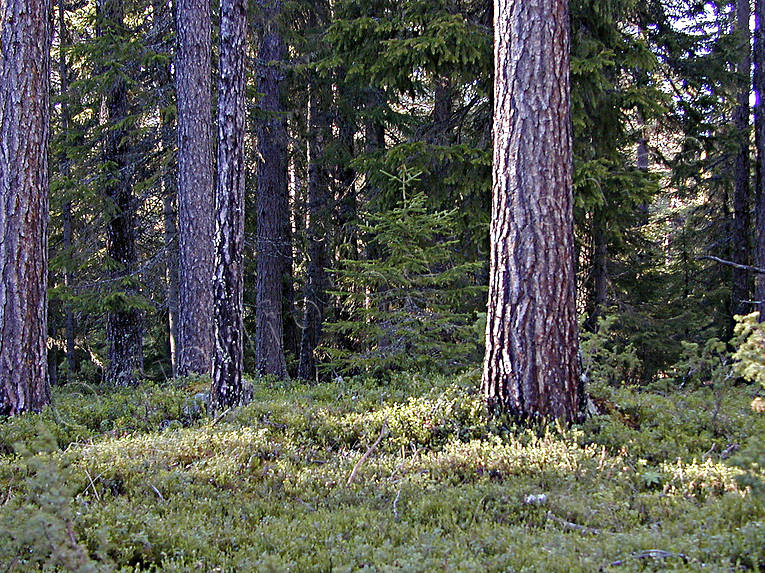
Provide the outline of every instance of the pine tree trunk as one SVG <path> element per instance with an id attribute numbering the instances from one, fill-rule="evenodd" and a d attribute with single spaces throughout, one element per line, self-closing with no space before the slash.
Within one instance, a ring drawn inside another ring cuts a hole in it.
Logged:
<path id="1" fill-rule="evenodd" d="M 449 77 L 439 77 L 435 79 L 433 109 L 431 116 L 431 121 L 432 125 L 430 134 L 427 138 L 430 143 L 438 145 L 444 145 L 448 144 L 449 138 L 449 122 L 451 118 L 453 109 L 453 89 Z"/>
<path id="2" fill-rule="evenodd" d="M 51 4 L 49 0 L 4 0 L 0 5 L 0 140 L 0 296 L 0 415 L 12 415 L 39 410 L 51 401 L 47 373 L 47 261 L 48 175 L 50 38 Z"/>
<path id="3" fill-rule="evenodd" d="M 177 213 L 174 199 L 176 195 L 177 187 L 174 183 L 172 176 L 166 174 L 165 179 L 171 181 L 166 181 L 163 196 L 163 221 L 165 256 L 165 278 L 167 291 L 166 295 L 168 311 L 169 349 L 173 378 L 179 376 L 178 367 L 178 352 L 179 348 L 178 341 L 178 314 L 179 310 L 178 297 L 179 284 L 178 277 L 178 255 Z"/>
<path id="4" fill-rule="evenodd" d="M 598 320 L 602 315 L 607 301 L 608 273 L 608 247 L 606 231 L 606 225 L 602 211 L 596 210 L 592 217 L 592 264 L 591 273 L 588 282 L 588 314 L 584 327 L 594 332 L 597 330 Z"/>
<path id="5" fill-rule="evenodd" d="M 69 36 L 66 25 L 65 16 L 65 0 L 59 0 L 58 5 L 59 39 L 59 71 L 61 106 L 61 128 L 64 134 L 69 132 L 71 120 L 68 103 L 69 77 L 68 68 L 66 60 L 66 51 L 69 45 Z M 77 369 L 75 346 L 76 325 L 71 302 L 66 302 L 64 306 L 65 318 L 65 349 L 67 366 L 66 375 L 68 381 L 72 381 Z M 73 241 L 72 212 L 72 201 L 66 201 L 63 207 L 63 240 L 67 258 L 71 261 Z M 59 158 L 62 177 L 68 178 L 70 171 L 69 161 L 64 150 Z M 71 289 L 73 282 L 73 275 L 70 261 L 64 271 L 64 284 L 67 289 Z"/>
<path id="6" fill-rule="evenodd" d="M 289 202 L 287 186 L 287 133 L 283 102 L 285 86 L 285 72 L 282 68 L 286 60 L 286 47 L 280 30 L 282 5 L 281 0 L 259 0 L 264 20 L 263 34 L 258 53 L 258 91 L 261 95 L 259 106 L 265 116 L 257 126 L 257 139 L 259 162 L 257 188 L 257 266 L 256 293 L 256 368 L 260 374 L 287 378 L 287 373 L 284 346 L 284 328 L 283 297 L 285 277 L 291 273 L 291 247 L 289 233 Z"/>
<path id="7" fill-rule="evenodd" d="M 573 421 L 578 415 L 577 325 L 575 299 L 571 139 L 569 111 L 569 25 L 567 0 L 539 3 L 499 0 L 495 4 L 494 170 L 489 292 L 483 391 L 490 412 L 505 412 L 522 418 L 541 416 Z"/>
<path id="8" fill-rule="evenodd" d="M 71 303 L 67 302 L 65 306 L 65 350 L 67 366 L 66 375 L 67 381 L 71 381 L 77 370 L 76 351 L 75 347 L 76 331 L 76 323 Z M 66 202 L 63 208 L 63 223 L 64 227 L 63 232 L 64 247 L 67 253 L 71 253 L 73 245 L 72 210 L 72 206 L 71 202 Z M 66 289 L 72 288 L 73 283 L 73 274 L 69 263 L 65 269 L 64 282 Z"/>
<path id="9" fill-rule="evenodd" d="M 750 7 L 749 0 L 736 0 L 736 28 L 742 43 L 737 69 L 739 80 L 736 109 L 734 115 L 734 123 L 739 139 L 739 148 L 736 155 L 734 170 L 734 212 L 732 245 L 733 261 L 741 265 L 749 265 L 750 244 L 749 185 L 750 170 L 749 147 L 749 114 L 750 40 L 749 31 Z M 732 314 L 745 314 L 749 308 L 745 301 L 749 299 L 749 274 L 747 270 L 734 267 L 732 273 Z"/>
<path id="10" fill-rule="evenodd" d="M 178 376 L 178 261 L 179 255 L 177 239 L 177 218 L 176 201 L 178 189 L 176 172 L 177 162 L 163 160 L 163 169 L 160 182 L 163 205 L 163 236 L 165 259 L 166 302 L 168 311 L 169 353 L 173 377 Z M 172 157 L 177 136 L 174 125 L 171 103 L 168 93 L 173 86 L 170 63 L 160 62 L 157 71 L 156 88 L 158 92 L 159 138 L 160 151 L 163 157 Z M 160 45 L 158 49 L 161 53 L 168 54 L 170 50 L 164 46 L 168 30 L 176 27 L 172 2 L 168 0 L 152 0 L 152 13 L 154 32 L 154 41 Z"/>
<path id="11" fill-rule="evenodd" d="M 107 130 L 103 150 L 104 164 L 111 166 L 103 189 L 111 211 L 111 218 L 107 225 L 106 253 L 116 267 L 112 274 L 116 288 L 124 288 L 127 295 L 137 295 L 132 285 L 137 261 L 135 215 L 135 202 L 128 174 L 128 147 L 125 127 L 115 127 L 128 116 L 127 84 L 116 70 L 103 70 L 112 73 L 114 77 L 105 94 L 105 106 L 107 114 Z M 127 302 L 107 313 L 108 362 L 106 369 L 106 380 L 109 384 L 124 386 L 136 384 L 143 371 L 142 339 L 143 335 L 143 316 L 141 311 Z M 97 33 L 101 36 L 114 35 L 118 37 L 123 33 L 123 6 L 121 0 L 98 0 L 97 7 L 98 20 Z"/>
<path id="12" fill-rule="evenodd" d="M 340 153 L 335 168 L 335 178 L 337 182 L 336 202 L 337 208 L 338 224 L 337 255 L 334 259 L 343 258 L 357 260 L 359 256 L 357 211 L 356 172 L 350 163 L 354 158 L 354 140 L 356 133 L 356 126 L 352 116 L 355 111 L 354 103 L 348 100 L 344 84 L 346 76 L 345 70 L 340 69 L 338 73 L 338 80 L 334 98 L 334 116 L 337 117 L 339 138 L 337 143 Z"/>
<path id="13" fill-rule="evenodd" d="M 755 237 L 755 266 L 765 269 L 765 0 L 755 0 L 755 19 L 756 25 L 754 37 L 754 89 L 757 95 L 754 111 L 755 123 L 755 138 L 757 161 L 755 188 L 755 209 L 757 221 Z M 757 273 L 755 298 L 759 303 L 757 309 L 760 313 L 760 321 L 765 323 L 765 275 Z"/>
<path id="14" fill-rule="evenodd" d="M 639 111 L 637 117 L 639 128 L 639 136 L 636 157 L 636 163 L 637 169 L 643 172 L 648 172 L 650 159 L 649 155 L 648 136 L 644 118 Z M 649 206 L 648 202 L 644 202 L 638 205 L 639 220 L 639 224 L 643 226 L 647 225 L 649 221 Z M 643 76 L 642 72 L 639 76 Z"/>
<path id="15" fill-rule="evenodd" d="M 327 229 L 328 210 L 330 202 L 328 180 L 323 156 L 325 143 L 329 130 L 327 114 L 327 87 L 316 80 L 309 88 L 308 123 L 309 128 L 308 141 L 308 177 L 307 234 L 309 259 L 307 269 L 304 301 L 303 326 L 300 348 L 298 377 L 307 380 L 316 379 L 316 368 L 314 353 L 319 338 L 325 303 L 327 252 Z"/>
<path id="16" fill-rule="evenodd" d="M 365 123 L 364 129 L 365 133 L 365 152 L 372 153 L 379 150 L 384 150 L 386 145 L 384 124 L 378 122 L 368 119 Z M 367 100 L 366 105 L 369 111 L 373 110 L 384 103 L 384 94 L 380 91 L 376 89 L 371 89 L 367 95 Z M 363 238 L 365 247 L 364 250 L 364 256 L 367 261 L 372 261 L 378 259 L 380 255 L 378 247 L 374 242 L 370 241 L 368 235 Z M 376 197 L 380 190 L 368 181 L 372 173 L 366 173 L 368 180 L 364 190 L 364 199 L 367 203 Z M 369 289 L 367 289 L 364 305 L 368 310 L 372 303 Z"/>
<path id="17" fill-rule="evenodd" d="M 179 358 L 178 371 L 180 375 L 209 373 L 212 363 L 213 339 L 212 306 L 212 281 L 214 262 L 214 247 L 210 239 L 214 232 L 214 192 L 211 129 L 211 22 L 208 0 L 177 0 L 177 29 L 176 78 L 178 121 L 178 222 L 179 276 Z"/>
<path id="18" fill-rule="evenodd" d="M 214 298 L 215 349 L 212 371 L 211 402 L 216 410 L 241 404 L 245 397 L 242 377 L 244 332 L 243 325 L 244 217 L 245 213 L 244 196 L 245 187 L 244 154 L 245 135 L 246 33 L 247 0 L 221 0 L 221 39 L 218 93 L 218 169 L 216 201 Z"/>

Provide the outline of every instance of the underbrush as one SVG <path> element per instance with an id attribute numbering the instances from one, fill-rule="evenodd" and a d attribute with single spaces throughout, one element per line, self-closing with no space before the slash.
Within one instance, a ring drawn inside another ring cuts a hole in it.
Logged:
<path id="1" fill-rule="evenodd" d="M 551 425 L 529 429 L 486 421 L 474 373 L 456 378 L 402 375 L 383 386 L 369 380 L 354 379 L 315 386 L 256 379 L 251 405 L 211 418 L 204 409 L 204 379 L 116 392 L 74 386 L 57 389 L 52 409 L 0 423 L 0 571 L 515 571 L 760 570 L 765 568 L 765 502 L 762 492 L 765 415 L 751 410 L 752 387 L 731 385 L 723 390 L 702 387 L 669 396 L 627 388 L 596 387 L 591 390 L 601 414 L 570 430 Z"/>

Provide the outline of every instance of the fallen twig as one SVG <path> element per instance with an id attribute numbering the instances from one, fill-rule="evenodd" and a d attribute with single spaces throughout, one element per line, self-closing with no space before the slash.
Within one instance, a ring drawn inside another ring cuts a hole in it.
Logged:
<path id="1" fill-rule="evenodd" d="M 581 532 L 595 535 L 600 534 L 600 529 L 592 528 L 571 522 L 565 520 L 555 515 L 551 511 L 547 511 L 547 518 L 557 523 L 567 529 L 575 530 Z"/>
<path id="2" fill-rule="evenodd" d="M 223 417 L 231 411 L 231 408 L 227 408 L 224 410 L 214 418 L 210 425 L 210 427 L 214 427 Z"/>
<path id="3" fill-rule="evenodd" d="M 274 422 L 268 420 L 267 416 L 262 416 L 260 420 L 261 422 L 262 423 L 268 426 L 276 428 L 280 430 L 284 430 L 287 429 L 287 425 L 285 424 Z"/>
<path id="4" fill-rule="evenodd" d="M 401 487 L 397 492 L 397 493 L 393 502 L 393 508 L 394 518 L 397 522 L 400 519 L 399 514 L 397 508 L 401 493 Z"/>
<path id="5" fill-rule="evenodd" d="M 6 505 L 9 501 L 11 497 L 12 493 L 12 488 L 14 480 L 14 476 L 12 474 L 8 488 L 8 490 L 4 500 L 2 504 L 3 506 Z"/>
<path id="6" fill-rule="evenodd" d="M 90 482 L 83 492 L 83 495 L 91 486 L 94 492 L 94 493 L 97 500 L 100 501 L 100 495 L 97 490 L 95 483 L 95 481 L 90 474 L 86 468 L 85 472 Z M 99 479 L 103 474 L 99 474 L 95 479 Z"/>
<path id="7" fill-rule="evenodd" d="M 311 505 L 300 498 L 298 497 L 299 498 L 295 498 L 295 499 L 306 507 L 311 511 L 317 511 L 316 508 Z"/>
<path id="8" fill-rule="evenodd" d="M 162 501 L 166 501 L 164 497 L 160 491 L 152 484 L 150 483 L 149 485 Z"/>
<path id="9" fill-rule="evenodd" d="M 349 487 L 355 478 L 358 471 L 361 466 L 367 460 L 369 456 L 376 448 L 388 432 L 387 418 L 383 423 L 380 433 L 376 441 L 371 445 L 354 466 L 346 484 Z"/>
<path id="10" fill-rule="evenodd" d="M 658 559 L 675 558 L 680 558 L 686 563 L 688 562 L 688 558 L 685 554 L 679 553 L 675 553 L 658 549 L 650 549 L 638 553 L 634 553 L 629 556 L 635 559 L 642 559 L 651 558 Z M 611 568 L 612 567 L 624 565 L 627 559 L 621 559 L 610 563 Z"/>

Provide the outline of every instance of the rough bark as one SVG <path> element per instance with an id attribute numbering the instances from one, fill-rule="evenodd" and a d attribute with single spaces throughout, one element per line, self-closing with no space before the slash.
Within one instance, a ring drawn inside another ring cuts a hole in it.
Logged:
<path id="1" fill-rule="evenodd" d="M 291 248 L 289 232 L 289 202 L 287 184 L 287 135 L 284 105 L 286 47 L 281 33 L 280 20 L 282 9 L 282 0 L 258 0 L 263 19 L 263 32 L 258 54 L 257 84 L 261 95 L 259 106 L 265 117 L 258 122 L 256 133 L 259 159 L 257 189 L 257 268 L 256 291 L 256 368 L 260 374 L 287 378 L 283 336 L 284 332 L 283 294 L 285 277 L 291 272 Z"/>
<path id="2" fill-rule="evenodd" d="M 732 247 L 732 257 L 734 262 L 741 265 L 749 265 L 750 256 L 750 225 L 749 204 L 750 186 L 749 182 L 750 172 L 749 145 L 749 101 L 750 47 L 749 24 L 751 10 L 749 0 L 736 0 L 736 27 L 742 43 L 740 50 L 740 58 L 737 64 L 737 72 L 739 79 L 736 108 L 734 114 L 734 124 L 740 141 L 734 164 L 734 209 Z M 732 314 L 745 314 L 749 308 L 745 301 L 749 299 L 749 271 L 735 267 L 732 272 Z"/>
<path id="3" fill-rule="evenodd" d="M 483 391 L 489 410 L 495 413 L 504 412 L 523 418 L 542 416 L 570 420 L 577 418 L 579 388 L 574 264 L 571 136 L 569 113 L 569 25 L 567 0 L 539 3 L 498 0 L 495 4 L 494 172 L 491 235 L 491 270 L 488 305 Z"/>
<path id="4" fill-rule="evenodd" d="M 117 126 L 128 116 L 128 97 L 126 81 L 118 70 L 104 68 L 103 72 L 112 76 L 105 95 L 106 123 L 106 134 L 103 146 L 103 159 L 108 171 L 103 188 L 103 192 L 109 206 L 111 216 L 107 226 L 106 252 L 114 267 L 111 275 L 116 287 L 124 289 L 126 295 L 134 297 L 137 293 L 134 286 L 137 259 L 135 217 L 135 201 L 128 172 L 128 145 L 125 126 Z M 116 302 L 115 306 L 107 314 L 108 361 L 105 376 L 107 383 L 120 386 L 136 384 L 143 371 L 142 341 L 143 337 L 143 316 L 141 310 L 126 302 Z M 121 0 L 97 0 L 98 23 L 97 32 L 100 36 L 111 35 L 118 37 L 123 33 L 123 5 Z"/>
<path id="5" fill-rule="evenodd" d="M 179 282 L 178 271 L 179 261 L 177 213 L 177 163 L 171 160 L 177 139 L 173 116 L 170 110 L 171 102 L 168 92 L 173 84 L 170 63 L 160 63 L 157 73 L 157 89 L 160 93 L 158 100 L 160 124 L 160 147 L 164 156 L 161 183 L 161 194 L 163 202 L 163 235 L 165 255 L 166 302 L 168 312 L 169 352 L 173 377 L 178 376 L 179 327 L 178 315 L 179 309 L 178 300 Z M 170 25 L 176 26 L 173 7 L 168 0 L 152 0 L 155 35 L 155 41 L 164 44 L 164 38 Z M 167 53 L 168 49 L 160 46 L 160 51 Z"/>
<path id="6" fill-rule="evenodd" d="M 66 52 L 70 42 L 65 17 L 65 4 L 64 0 L 59 0 L 58 5 L 59 40 L 59 71 L 61 106 L 61 128 L 64 134 L 69 132 L 71 122 L 71 118 L 67 99 L 69 87 L 69 71 L 66 59 Z M 64 306 L 65 320 L 65 350 L 67 367 L 66 372 L 67 379 L 71 381 L 77 369 L 75 345 L 76 324 L 71 302 L 66 302 Z M 73 236 L 72 205 L 71 201 L 66 201 L 63 207 L 63 240 L 68 259 L 72 257 Z M 68 178 L 70 171 L 69 161 L 66 152 L 63 150 L 59 158 L 61 173 L 64 178 Z M 67 263 L 64 273 L 64 284 L 67 289 L 71 288 L 73 283 L 72 263 Z"/>
<path id="7" fill-rule="evenodd" d="M 307 222 L 308 260 L 304 298 L 304 307 L 299 359 L 298 377 L 307 380 L 316 379 L 316 366 L 314 356 L 320 333 L 325 304 L 327 253 L 327 226 L 330 203 L 328 178 L 323 156 L 325 143 L 328 137 L 329 127 L 327 101 L 327 86 L 321 84 L 318 80 L 313 82 L 309 89 L 308 120 L 309 131 L 308 138 L 308 189 Z"/>
<path id="8" fill-rule="evenodd" d="M 214 296 L 215 348 L 212 372 L 211 404 L 218 409 L 239 405 L 244 399 L 244 389 L 242 377 L 244 332 L 243 325 L 244 230 L 245 212 L 244 198 L 245 184 L 244 162 L 246 21 L 247 0 L 221 0 L 220 53 L 218 95 L 218 163 L 216 204 Z"/>
<path id="9" fill-rule="evenodd" d="M 757 163 L 755 186 L 756 240 L 754 252 L 755 266 L 765 269 L 765 98 L 765 0 L 755 0 L 754 64 L 754 89 L 757 95 L 754 111 L 755 131 L 755 139 Z M 760 315 L 760 321 L 765 321 L 765 275 L 757 274 L 756 281 L 755 300 L 759 301 L 758 308 Z"/>
<path id="10" fill-rule="evenodd" d="M 0 415 L 12 415 L 39 410 L 51 400 L 47 372 L 47 260 L 48 176 L 50 36 L 51 5 L 49 0 L 3 0 L 0 6 L 0 135 L 0 305 Z"/>
<path id="11" fill-rule="evenodd" d="M 214 232 L 214 193 L 211 127 L 211 22 L 208 0 L 177 0 L 177 29 L 176 78 L 178 121 L 178 223 L 179 275 L 179 358 L 178 371 L 180 375 L 210 373 L 213 349 L 212 296 L 212 283 L 214 260 L 214 247 L 210 239 Z"/>

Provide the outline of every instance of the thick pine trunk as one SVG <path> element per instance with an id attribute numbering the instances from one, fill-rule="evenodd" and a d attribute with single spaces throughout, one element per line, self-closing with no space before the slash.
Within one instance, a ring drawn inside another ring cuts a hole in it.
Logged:
<path id="1" fill-rule="evenodd" d="M 257 188 L 257 268 L 256 291 L 256 368 L 260 374 L 287 378 L 287 373 L 284 346 L 284 307 L 283 302 L 284 282 L 291 272 L 291 249 L 289 229 L 289 202 L 287 184 L 287 132 L 284 105 L 286 48 L 281 31 L 282 0 L 260 0 L 263 22 L 263 33 L 258 54 L 258 91 L 261 95 L 259 106 L 264 114 L 257 127 L 257 139 L 259 162 Z"/>
<path id="2" fill-rule="evenodd" d="M 755 209 L 757 221 L 755 251 L 755 266 L 765 269 L 765 0 L 755 0 L 755 16 L 756 24 L 754 36 L 754 89 L 757 95 L 754 111 L 755 123 L 755 134 L 757 161 L 755 188 Z M 765 322 L 765 274 L 756 274 L 756 283 L 755 300 L 759 301 L 760 321 Z"/>
<path id="3" fill-rule="evenodd" d="M 245 178 L 244 166 L 246 20 L 247 0 L 221 0 L 221 39 L 218 93 L 218 168 L 216 203 L 214 297 L 215 348 L 212 372 L 211 403 L 218 409 L 239 405 L 245 398 L 242 376 L 243 360 L 243 309 Z"/>
<path id="4" fill-rule="evenodd" d="M 569 112 L 569 24 L 567 0 L 552 0 L 542 3 L 499 0 L 495 4 L 495 56 L 494 169 L 489 292 L 483 390 L 490 412 L 505 412 L 522 418 L 541 416 L 574 421 L 578 411 L 577 324 L 575 302 L 571 138 Z"/>
<path id="5" fill-rule="evenodd" d="M 319 338 L 325 303 L 327 252 L 327 226 L 330 202 L 329 191 L 329 183 L 323 156 L 325 143 L 329 133 L 327 101 L 327 86 L 316 80 L 309 88 L 308 123 L 309 128 L 308 141 L 308 194 L 307 217 L 308 263 L 307 267 L 299 361 L 298 377 L 307 380 L 316 379 L 316 367 L 314 353 Z"/>
<path id="6" fill-rule="evenodd" d="M 0 247 L 0 415 L 14 415 L 27 411 L 39 410 L 51 401 L 47 373 L 47 260 L 48 174 L 50 35 L 51 5 L 50 0 L 4 0 L 0 5 L 0 45 L 2 56 L 0 62 Z"/>
<path id="7" fill-rule="evenodd" d="M 750 186 L 749 182 L 750 172 L 749 145 L 749 106 L 750 42 L 749 38 L 750 0 L 736 0 L 736 27 L 742 43 L 740 50 L 740 58 L 737 64 L 737 72 L 739 79 L 736 110 L 734 116 L 734 123 L 739 139 L 739 147 L 735 158 L 734 175 L 734 211 L 732 245 L 733 262 L 742 265 L 750 265 L 750 225 L 749 204 Z M 744 314 L 750 308 L 745 301 L 749 299 L 749 274 L 747 270 L 734 267 L 732 273 L 732 314 Z"/>
<path id="8" fill-rule="evenodd" d="M 178 121 L 178 192 L 179 306 L 179 358 L 178 371 L 180 375 L 209 373 L 212 363 L 213 339 L 212 306 L 212 282 L 214 262 L 214 246 L 210 239 L 214 232 L 214 191 L 211 128 L 211 26 L 209 0 L 177 0 L 177 29 L 176 78 Z"/>
<path id="9" fill-rule="evenodd" d="M 106 69 L 113 77 L 105 95 L 105 106 L 107 114 L 107 131 L 103 148 L 104 163 L 110 166 L 103 189 L 111 211 L 107 229 L 106 252 L 115 267 L 112 274 L 116 287 L 123 288 L 128 296 L 137 294 L 134 288 L 137 257 L 135 218 L 135 202 L 128 174 L 128 146 L 125 127 L 115 127 L 127 118 L 128 111 L 127 86 L 119 71 Z M 127 303 L 121 303 L 107 314 L 108 362 L 106 368 L 106 383 L 120 386 L 136 384 L 143 371 L 142 341 L 143 337 L 143 316 L 141 311 Z M 123 20 L 124 16 L 122 0 L 98 0 L 97 6 L 98 20 L 98 34 L 102 36 L 114 35 L 119 38 L 123 33 Z"/>

